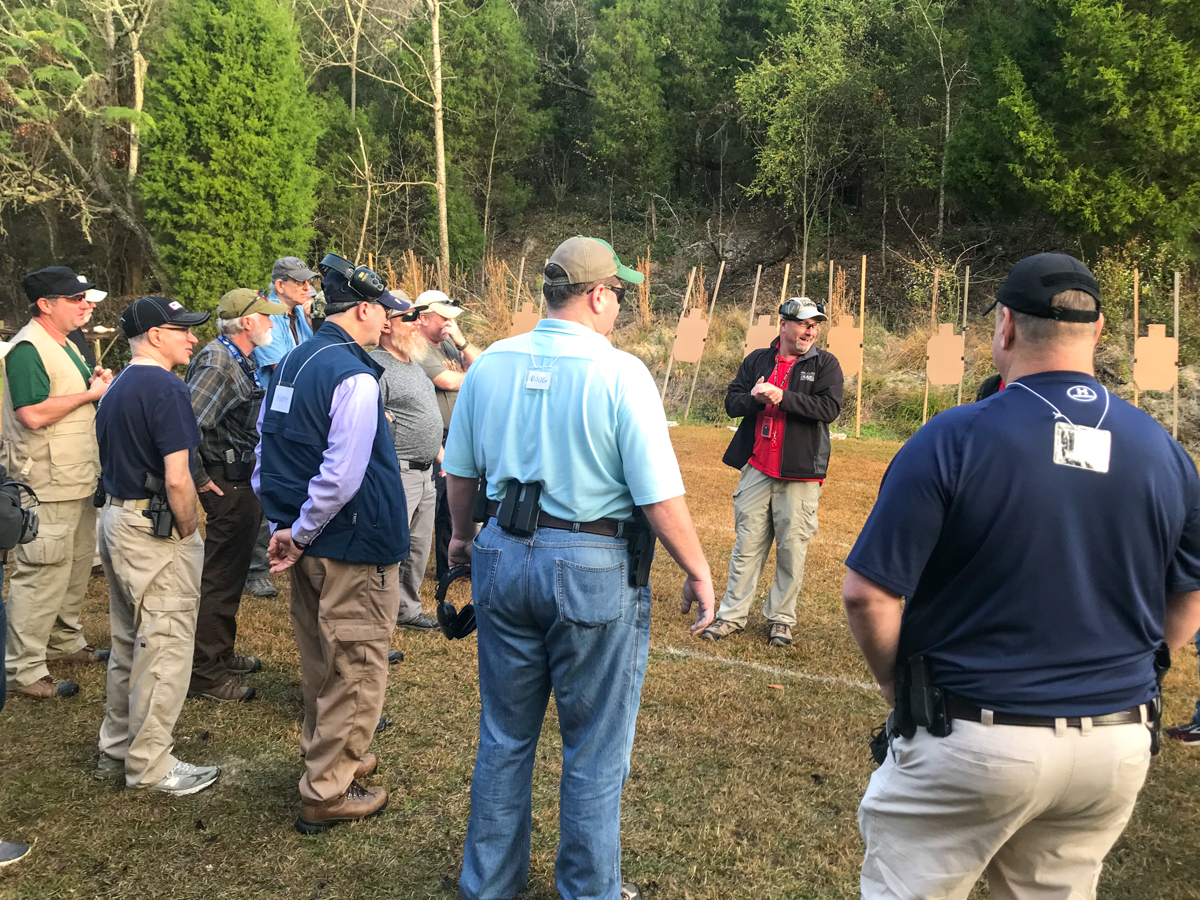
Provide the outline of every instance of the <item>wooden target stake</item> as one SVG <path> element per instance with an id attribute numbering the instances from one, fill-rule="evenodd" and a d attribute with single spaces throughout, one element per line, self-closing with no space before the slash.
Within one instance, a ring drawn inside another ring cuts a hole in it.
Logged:
<path id="1" fill-rule="evenodd" d="M 544 271 L 546 266 L 548 266 L 548 258 L 544 260 L 542 280 L 543 282 L 543 290 L 539 294 L 539 318 L 544 317 L 545 308 L 544 287 L 544 282 L 545 278 Z"/>
<path id="2" fill-rule="evenodd" d="M 964 355 L 965 353 L 965 340 L 967 332 L 967 318 L 969 287 L 970 273 L 970 266 L 966 265 L 962 305 L 962 328 L 961 333 L 964 343 Z M 960 378 L 958 389 L 956 405 L 962 405 L 962 396 L 963 378 Z M 964 378 L 965 376 L 965 354 L 964 356 Z"/>
<path id="3" fill-rule="evenodd" d="M 748 324 L 748 330 L 754 326 L 754 318 L 756 303 L 762 269 L 762 264 L 758 264 L 750 308 Z"/>
<path id="4" fill-rule="evenodd" d="M 1135 267 L 1133 271 L 1133 328 L 1134 352 L 1134 362 L 1136 362 L 1136 343 L 1139 333 L 1139 298 L 1140 294 L 1139 275 L 1139 269 Z M 1133 383 L 1133 402 L 1135 407 L 1139 407 L 1139 392 L 1135 380 Z"/>
<path id="5" fill-rule="evenodd" d="M 1180 285 L 1180 274 L 1177 270 L 1174 274 L 1174 322 L 1173 335 L 1176 341 L 1177 348 L 1181 347 L 1179 336 Z M 1173 438 L 1178 439 L 1178 418 L 1179 396 L 1178 373 L 1178 354 L 1176 360 L 1176 377 L 1173 389 Z"/>
<path id="6" fill-rule="evenodd" d="M 860 306 L 859 326 L 863 335 L 863 342 L 860 346 L 860 364 L 856 390 L 857 394 L 856 403 L 856 439 L 861 436 L 862 383 L 865 370 L 865 304 L 866 282 L 866 264 L 867 258 L 865 254 L 861 257 Z"/>
<path id="7" fill-rule="evenodd" d="M 711 300 L 708 316 L 708 330 L 704 341 L 706 345 L 707 333 L 711 332 L 713 313 L 721 285 L 726 260 L 722 260 L 719 268 L 718 275 Z M 690 409 L 701 366 L 703 349 L 703 344 L 701 350 L 701 357 L 696 361 L 693 378 L 685 411 L 685 422 L 690 418 Z"/>
<path id="8" fill-rule="evenodd" d="M 787 291 L 790 269 L 790 262 L 785 263 L 785 269 L 779 302 L 781 306 L 787 298 Z"/>
<path id="9" fill-rule="evenodd" d="M 681 311 L 679 324 L 681 325 L 686 314 L 696 272 L 696 267 L 693 267 L 690 273 Z M 660 400 L 665 404 L 665 395 L 671 374 L 674 356 L 674 340 L 672 340 L 672 346 L 668 361 L 668 363 Z"/>
<path id="10" fill-rule="evenodd" d="M 940 268 L 935 268 L 932 298 L 931 309 L 931 331 L 936 332 L 936 325 L 937 319 L 936 308 L 940 275 Z M 929 391 L 928 358 L 927 359 L 925 382 L 922 425 L 927 422 L 927 418 Z"/>
<path id="11" fill-rule="evenodd" d="M 834 267 L 831 260 L 827 260 L 828 270 L 829 268 L 828 277 L 827 300 L 827 307 L 831 308 L 832 302 L 832 296 L 834 277 Z M 828 314 L 829 309 L 827 309 Z"/>
<path id="12" fill-rule="evenodd" d="M 520 261 L 518 273 L 514 290 L 513 310 L 514 314 L 518 311 L 519 307 L 521 289 L 523 277 L 523 273 L 526 257 L 522 256 Z"/>

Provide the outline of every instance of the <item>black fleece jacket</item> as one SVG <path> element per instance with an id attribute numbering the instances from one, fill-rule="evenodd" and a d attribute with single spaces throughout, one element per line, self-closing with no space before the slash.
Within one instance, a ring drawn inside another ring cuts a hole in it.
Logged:
<path id="1" fill-rule="evenodd" d="M 836 420 L 841 411 L 844 377 L 835 355 L 814 346 L 797 359 L 791 370 L 780 406 L 786 414 L 785 420 L 780 475 L 785 478 L 804 479 L 822 479 L 826 476 L 830 447 L 828 424 Z M 775 366 L 779 341 L 777 337 L 769 348 L 757 350 L 747 356 L 727 390 L 725 405 L 728 415 L 742 420 L 723 458 L 727 465 L 739 469 L 745 466 L 753 453 L 757 415 L 764 407 L 749 393 L 760 378 L 769 379 Z"/>

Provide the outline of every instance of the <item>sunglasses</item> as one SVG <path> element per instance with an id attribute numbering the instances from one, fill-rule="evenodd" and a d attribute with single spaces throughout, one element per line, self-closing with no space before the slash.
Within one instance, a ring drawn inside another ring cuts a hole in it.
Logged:
<path id="1" fill-rule="evenodd" d="M 47 299 L 63 300 L 67 302 L 76 304 L 82 302 L 86 299 L 86 291 L 71 295 L 59 295 L 52 297 L 47 297 Z"/>
<path id="2" fill-rule="evenodd" d="M 622 285 L 615 286 L 606 284 L 602 284 L 601 287 L 614 293 L 616 297 L 619 306 L 623 304 L 624 299 L 626 292 L 626 287 Z"/>

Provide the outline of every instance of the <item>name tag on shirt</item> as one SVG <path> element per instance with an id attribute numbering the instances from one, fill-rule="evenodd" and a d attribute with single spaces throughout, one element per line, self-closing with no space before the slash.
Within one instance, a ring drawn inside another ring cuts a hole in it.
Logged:
<path id="1" fill-rule="evenodd" d="M 276 387 L 272 400 L 271 410 L 283 413 L 285 414 L 289 412 L 293 394 L 293 387 L 281 384 Z"/>
<path id="2" fill-rule="evenodd" d="M 553 371 L 548 369 L 544 370 L 538 370 L 534 369 L 529 371 L 525 385 L 526 389 L 544 391 L 550 387 Z"/>
<path id="3" fill-rule="evenodd" d="M 1111 432 L 1104 430 L 1057 421 L 1055 426 L 1054 449 L 1054 463 L 1104 473 L 1108 473 L 1111 449 Z"/>

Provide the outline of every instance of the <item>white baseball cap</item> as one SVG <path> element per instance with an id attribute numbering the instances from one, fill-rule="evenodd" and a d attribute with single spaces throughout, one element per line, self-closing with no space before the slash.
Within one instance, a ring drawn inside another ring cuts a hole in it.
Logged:
<path id="1" fill-rule="evenodd" d="M 827 321 L 828 318 L 824 311 L 824 304 L 812 300 L 806 297 L 790 297 L 779 308 L 780 318 L 798 321 L 813 319 Z"/>
<path id="2" fill-rule="evenodd" d="M 464 310 L 457 302 L 452 300 L 448 295 L 439 290 L 432 289 L 423 292 L 416 298 L 415 306 L 418 311 L 427 310 L 449 319 L 453 319 L 460 315 Z"/>

